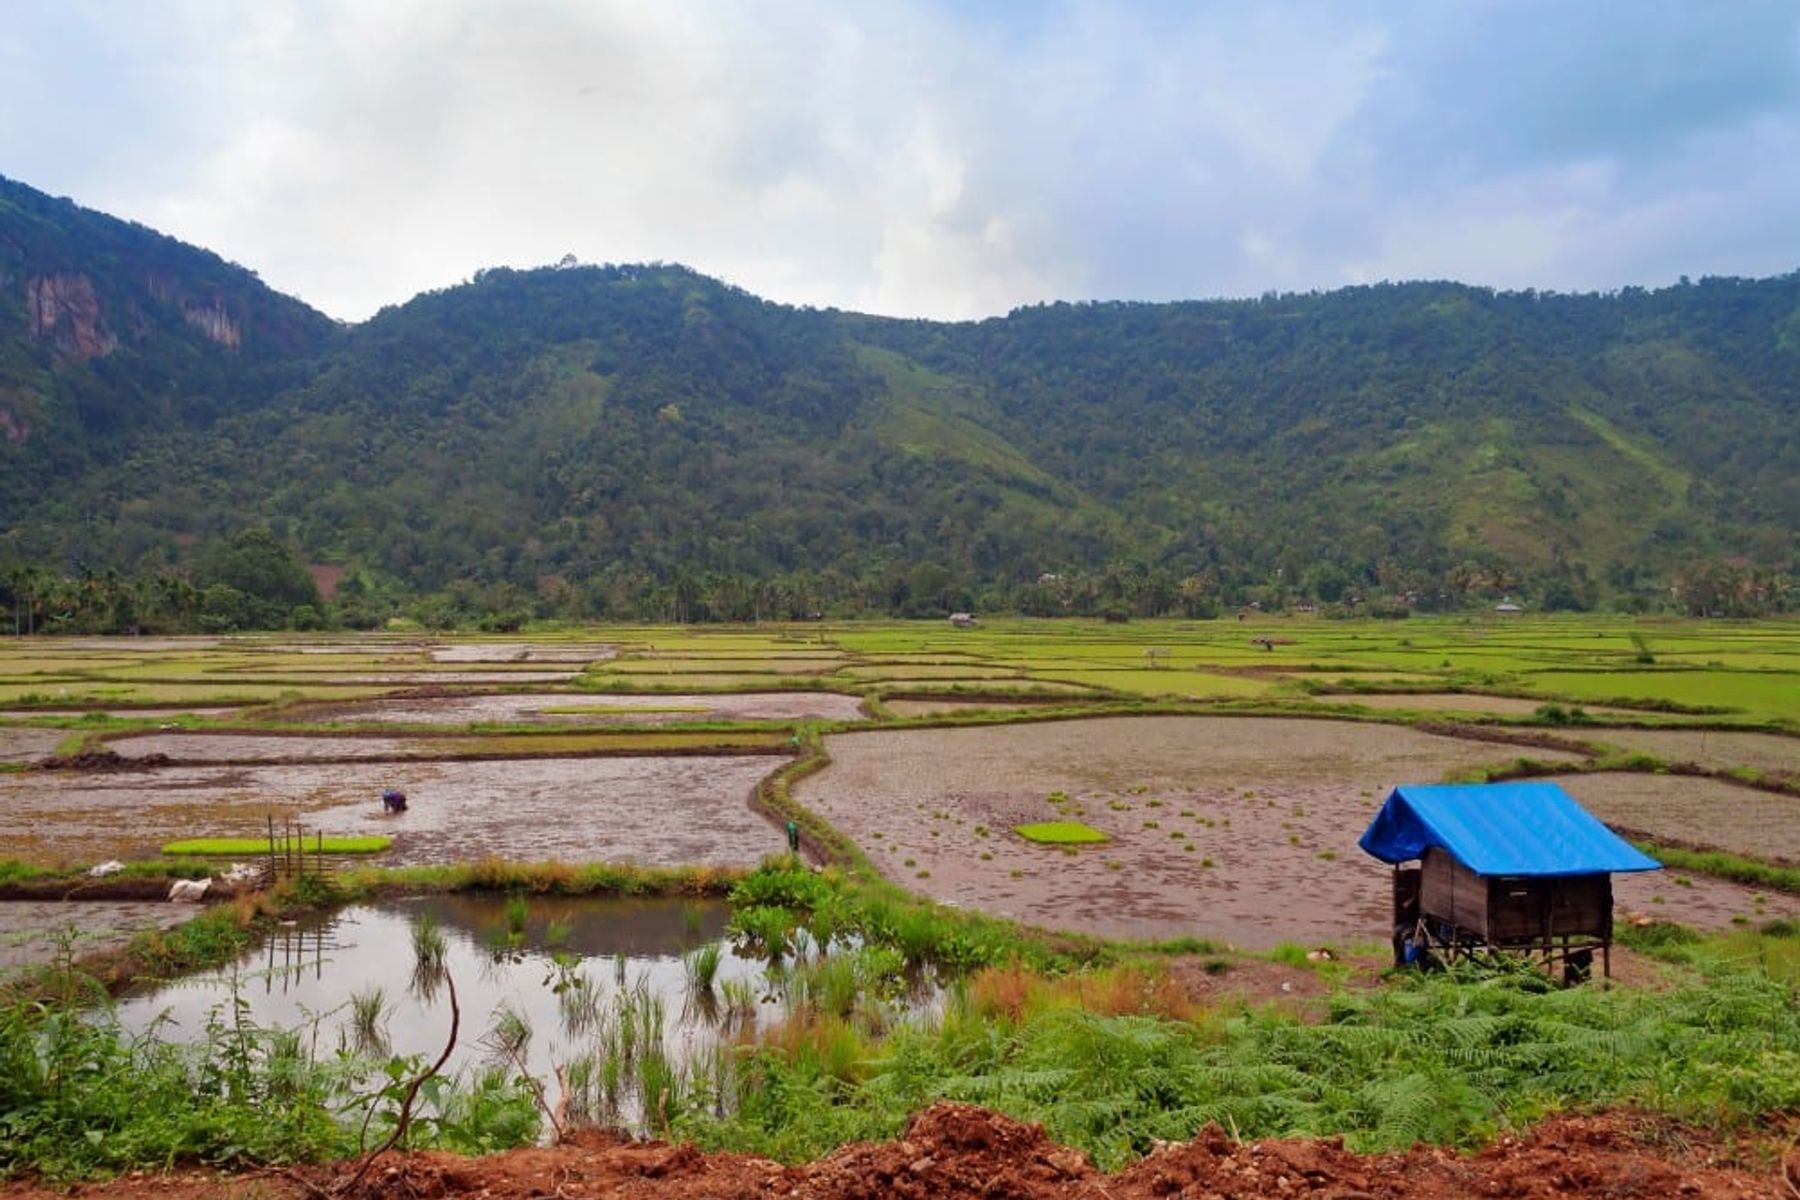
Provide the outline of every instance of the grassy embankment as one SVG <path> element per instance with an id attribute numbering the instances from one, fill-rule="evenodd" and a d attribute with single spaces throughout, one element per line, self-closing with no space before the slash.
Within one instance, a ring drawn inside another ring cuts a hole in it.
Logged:
<path id="1" fill-rule="evenodd" d="M 894 1136 L 908 1113 L 942 1094 L 1047 1123 L 1051 1132 L 1112 1166 L 1148 1148 L 1151 1138 L 1183 1138 L 1211 1119 L 1245 1135 L 1342 1134 L 1360 1148 L 1402 1146 L 1418 1139 L 1464 1145 L 1568 1105 L 1627 1103 L 1726 1128 L 1749 1128 L 1800 1101 L 1799 938 L 1789 922 L 1710 940 L 1659 929 L 1636 934 L 1673 972 L 1662 989 L 1556 988 L 1532 972 L 1401 978 L 1375 989 L 1341 987 L 1311 1013 L 1234 1001 L 1199 1003 L 1142 950 L 1079 939 L 1050 939 L 1000 922 L 917 903 L 887 885 L 776 864 L 732 884 L 733 926 L 744 946 L 789 965 L 784 976 L 791 1018 L 732 1056 L 626 1074 L 668 1132 L 716 1146 L 797 1159 L 858 1138 Z M 187 1047 L 131 1040 L 103 1021 L 73 1020 L 70 1003 L 97 998 L 66 971 L 49 971 L 31 997 L 0 1009 L 0 1054 L 10 1122 L 0 1134 L 0 1170 L 39 1169 L 61 1177 L 183 1159 L 247 1163 L 348 1154 L 349 1133 L 332 1113 L 370 1103 L 392 1116 L 392 1095 L 346 1095 L 342 1067 L 321 1061 L 289 1035 L 221 1019 Z M 236 956 L 258 923 L 297 901 L 336 901 L 395 886 L 490 887 L 547 892 L 721 889 L 724 875 L 496 864 L 399 872 L 365 871 L 214 909 L 171 933 L 142 936 L 131 949 L 141 968 L 163 975 Z M 467 1150 L 493 1149 L 536 1135 L 528 1087 L 504 1074 L 465 1079 L 440 1091 L 417 1140 Z M 868 998 L 892 994 L 919 965 L 954 981 L 941 1016 L 894 1026 Z M 404 1080 L 419 1064 L 398 1061 L 391 1075 Z"/>

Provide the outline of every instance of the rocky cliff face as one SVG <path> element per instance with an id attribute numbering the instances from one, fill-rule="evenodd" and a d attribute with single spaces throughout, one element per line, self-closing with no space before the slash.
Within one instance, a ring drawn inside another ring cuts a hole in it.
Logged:
<path id="1" fill-rule="evenodd" d="M 209 304 L 201 305 L 183 303 L 180 308 L 184 319 L 211 341 L 232 349 L 238 349 L 242 340 L 241 327 L 226 309 L 221 301 L 216 299 Z"/>
<path id="2" fill-rule="evenodd" d="M 0 389 L 0 443 L 16 445 L 24 443 L 30 435 L 30 426 L 25 414 L 31 403 L 29 395 L 20 390 Z"/>
<path id="3" fill-rule="evenodd" d="M 27 280 L 27 311 L 29 331 L 32 337 L 49 340 L 61 356 L 74 362 L 83 362 L 109 354 L 118 346 L 118 339 L 104 324 L 100 304 L 91 281 L 85 274 L 60 272 L 34 276 Z"/>

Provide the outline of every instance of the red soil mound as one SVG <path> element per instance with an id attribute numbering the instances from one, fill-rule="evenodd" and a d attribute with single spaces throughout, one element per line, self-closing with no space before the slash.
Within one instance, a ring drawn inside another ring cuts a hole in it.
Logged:
<path id="1" fill-rule="evenodd" d="M 1788 1197 L 1775 1155 L 1764 1165 L 1729 1154 L 1713 1135 L 1630 1113 L 1554 1118 L 1523 1136 L 1507 1137 L 1472 1157 L 1425 1145 L 1397 1154 L 1365 1156 L 1348 1152 L 1337 1139 L 1239 1142 L 1212 1126 L 1187 1143 L 1167 1144 L 1117 1175 L 1101 1175 L 1083 1154 L 1048 1140 L 1042 1128 L 968 1105 L 940 1102 L 914 1117 L 899 1141 L 848 1146 L 814 1162 L 788 1168 L 767 1160 L 659 1143 L 631 1143 L 590 1131 L 560 1145 L 471 1159 L 432 1153 L 393 1156 L 371 1169 L 346 1200 L 429 1200 L 465 1196 L 573 1200 L 606 1197 L 708 1198 L 795 1197 L 805 1200 L 871 1200 L 881 1197 L 1005 1200 L 1158 1200 L 1165 1197 L 1330 1197 L 1334 1200 L 1591 1197 Z M 355 1163 L 289 1173 L 251 1177 L 192 1174 L 134 1176 L 75 1189 L 79 1195 L 110 1200 L 219 1200 L 248 1193 L 293 1200 L 331 1195 L 354 1175 Z M 0 1189 L 2 1200 L 45 1200 L 54 1193 L 18 1182 Z M 1800 1155 L 1792 1155 L 1787 1167 L 1800 1181 Z"/>

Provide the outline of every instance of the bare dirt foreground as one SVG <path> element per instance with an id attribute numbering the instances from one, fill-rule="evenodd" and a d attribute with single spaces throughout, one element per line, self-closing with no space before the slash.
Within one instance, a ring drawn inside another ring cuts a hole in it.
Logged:
<path id="1" fill-rule="evenodd" d="M 710 1198 L 795 1197 L 813 1200 L 872 1200 L 877 1197 L 1039 1200 L 1148 1200 L 1165 1197 L 1330 1197 L 1339 1200 L 1445 1200 L 1473 1197 L 1711 1198 L 1789 1196 L 1782 1173 L 1800 1171 L 1800 1155 L 1784 1163 L 1738 1162 L 1713 1135 L 1626 1113 L 1555 1117 L 1523 1135 L 1508 1136 L 1472 1156 L 1421 1145 L 1402 1153 L 1365 1156 L 1350 1153 L 1334 1140 L 1237 1141 L 1211 1125 L 1189 1142 L 1165 1145 L 1118 1174 L 1103 1175 L 1079 1152 L 1050 1142 L 1042 1128 L 971 1106 L 940 1101 L 914 1117 L 898 1141 L 849 1145 L 820 1160 L 787 1168 L 772 1161 L 658 1142 L 632 1143 L 591 1132 L 560 1145 L 471 1159 L 425 1152 L 383 1159 L 352 1190 L 334 1191 L 354 1175 L 354 1165 L 235 1176 L 207 1173 L 145 1174 L 64 1190 L 17 1182 L 0 1188 L 3 1200 L 40 1200 L 69 1195 L 110 1200 L 216 1200 L 249 1195 L 283 1199 L 329 1195 L 427 1200 L 455 1196 L 579 1199 L 606 1197 Z"/>
<path id="2" fill-rule="evenodd" d="M 797 798 L 851 836 L 886 876 L 936 899 L 1039 925 L 1111 936 L 1160 939 L 1190 934 L 1263 950 L 1283 941 L 1350 943 L 1386 939 L 1391 913 L 1390 873 L 1355 844 L 1390 787 L 1402 782 L 1427 782 L 1515 755 L 1515 748 L 1372 724 L 1271 718 L 1131 717 L 977 728 L 851 733 L 828 739 L 831 766 L 797 786 Z M 1618 906 L 1709 929 L 1800 914 L 1800 900 L 1697 876 L 1678 886 L 1668 873 L 1616 877 Z M 1019 823 L 1077 818 L 1109 835 L 1109 842 L 1072 851 L 1028 842 L 1012 831 Z M 1532 757 L 1555 760 L 1557 752 L 1532 749 Z"/>

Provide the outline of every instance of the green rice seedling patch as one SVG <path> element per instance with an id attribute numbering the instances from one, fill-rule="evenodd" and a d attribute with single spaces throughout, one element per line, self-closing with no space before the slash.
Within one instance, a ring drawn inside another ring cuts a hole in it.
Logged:
<path id="1" fill-rule="evenodd" d="M 1073 821 L 1056 821 L 1025 824 L 1014 827 L 1014 832 L 1029 841 L 1050 845 L 1074 845 L 1103 843 L 1110 840 L 1109 835 L 1084 823 Z"/>
<path id="2" fill-rule="evenodd" d="M 325 697 L 348 699 L 378 696 L 391 689 L 376 687 L 313 687 L 279 684 L 246 683 L 221 680 L 213 683 L 110 683 L 105 681 L 59 684 L 51 688 L 42 684 L 0 685 L 0 705 L 18 704 L 26 697 L 35 693 L 44 698 L 35 702 L 44 704 L 129 702 L 136 703 L 204 704 L 264 703 L 285 698 Z"/>
<path id="3" fill-rule="evenodd" d="M 269 840 L 256 838 L 197 838 L 168 842 L 161 847 L 161 854 L 173 856 L 248 856 L 268 853 Z M 321 843 L 317 837 L 307 842 L 307 850 L 319 849 L 328 854 L 376 854 L 391 849 L 394 838 L 383 835 L 324 836 Z"/>
<path id="4" fill-rule="evenodd" d="M 1021 678 L 1020 671 L 1006 667 L 950 664 L 938 665 L 907 663 L 846 667 L 836 673 L 841 677 L 868 681 L 903 680 L 963 679 L 972 680 Z"/>
<path id="5" fill-rule="evenodd" d="M 1711 650 L 1672 652 L 1658 650 L 1654 655 L 1658 663 L 1694 667 L 1719 667 L 1743 670 L 1777 670 L 1800 671 L 1800 653 L 1790 652 L 1733 650 L 1729 651 Z"/>
<path id="6" fill-rule="evenodd" d="M 1379 648 L 1362 653 L 1343 653 L 1338 657 L 1355 665 L 1378 667 L 1411 672 L 1447 671 L 1489 674 L 1509 674 L 1521 671 L 1571 665 L 1567 656 L 1545 653 L 1535 655 L 1487 649 L 1476 651 L 1449 648 L 1428 650 Z"/>
<path id="7" fill-rule="evenodd" d="M 137 660 L 126 658 L 110 658 L 106 659 L 76 656 L 16 655 L 0 653 L 0 675 L 8 678 L 38 675 L 61 675 L 100 671 L 110 671 L 131 667 Z"/>
<path id="8" fill-rule="evenodd" d="M 1543 672 L 1521 677 L 1520 683 L 1537 694 L 1619 704 L 1670 702 L 1688 707 L 1712 707 L 1736 709 L 1762 716 L 1800 718 L 1800 673 L 1644 670 L 1625 672 Z"/>
<path id="9" fill-rule="evenodd" d="M 143 658 L 106 671 L 106 676 L 114 678 L 140 680 L 203 681 L 222 673 L 256 669 L 259 665 L 258 657 L 246 655 L 221 655 L 191 658 L 177 658 L 159 655 L 148 655 Z"/>
<path id="10" fill-rule="evenodd" d="M 424 670 L 432 668 L 432 660 L 420 653 L 409 653 L 398 656 L 391 654 L 309 654 L 265 652 L 226 660 L 208 660 L 206 670 L 211 671 L 244 671 L 275 674 L 294 673 L 362 673 L 400 667 L 410 670 Z M 504 667 L 504 663 L 483 665 Z"/>
<path id="11" fill-rule="evenodd" d="M 883 692 L 900 691 L 912 695 L 943 696 L 951 699 L 960 694 L 1009 697 L 1080 698 L 1086 697 L 1103 698 L 1101 693 L 1088 685 L 1031 677 L 1020 676 L 1012 678 L 990 680 L 898 679 L 882 681 L 881 685 Z"/>
<path id="12" fill-rule="evenodd" d="M 1044 679 L 1080 684 L 1146 696 L 1165 696 L 1196 699 L 1215 698 L 1260 697 L 1268 694 L 1276 686 L 1271 680 L 1259 678 L 1176 670 L 1132 670 L 1048 671 L 1040 673 Z"/>

